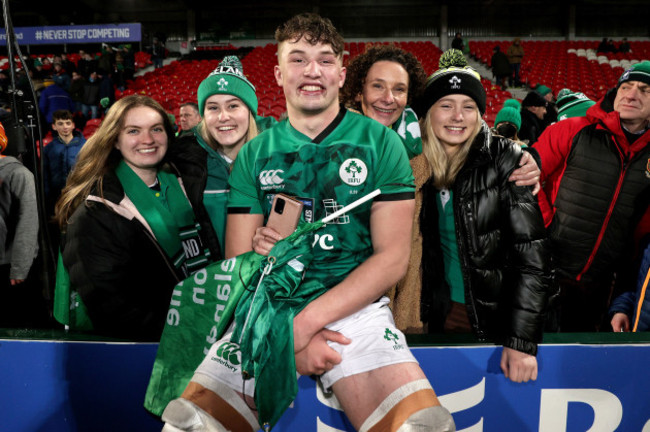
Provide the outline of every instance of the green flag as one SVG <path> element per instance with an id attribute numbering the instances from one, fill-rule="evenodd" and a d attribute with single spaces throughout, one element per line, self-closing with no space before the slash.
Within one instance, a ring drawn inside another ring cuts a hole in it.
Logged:
<path id="1" fill-rule="evenodd" d="M 205 356 L 213 343 L 220 339 L 224 333 L 240 297 L 246 288 L 257 275 L 260 263 L 266 258 L 252 251 L 234 258 L 213 263 L 182 281 L 174 288 L 167 316 L 146 394 L 144 405 L 147 410 L 160 416 L 169 402 L 180 396 L 190 380 L 194 372 Z"/>
<path id="2" fill-rule="evenodd" d="M 61 252 L 59 251 L 57 266 L 54 298 L 53 307 L 53 315 L 58 322 L 67 326 L 72 330 L 92 330 L 93 326 L 87 314 L 86 308 L 78 292 L 71 288 L 69 276 L 68 272 L 63 263 Z"/>

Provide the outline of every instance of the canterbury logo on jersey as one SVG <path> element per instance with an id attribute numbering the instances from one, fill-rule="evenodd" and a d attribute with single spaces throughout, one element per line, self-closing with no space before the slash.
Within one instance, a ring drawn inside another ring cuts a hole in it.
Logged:
<path id="1" fill-rule="evenodd" d="M 275 170 L 266 170 L 261 172 L 258 177 L 261 185 L 264 186 L 277 186 L 283 183 L 283 179 L 281 176 L 285 172 L 279 168 Z"/>
<path id="2" fill-rule="evenodd" d="M 230 342 L 223 342 L 219 347 L 216 352 L 216 356 L 212 356 L 212 360 L 217 362 L 223 365 L 232 370 L 235 370 L 235 366 L 239 366 L 241 363 L 241 352 L 238 344 Z"/>

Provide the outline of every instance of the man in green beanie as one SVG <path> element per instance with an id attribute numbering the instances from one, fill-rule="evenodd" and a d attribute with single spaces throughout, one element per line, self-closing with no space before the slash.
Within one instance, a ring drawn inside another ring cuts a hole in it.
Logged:
<path id="1" fill-rule="evenodd" d="M 562 89 L 558 94 L 557 104 L 556 105 L 558 109 L 558 121 L 559 121 L 569 118 L 581 116 L 585 116 L 587 109 L 594 105 L 596 103 L 581 92 L 572 92 L 568 89 Z"/>
<path id="2" fill-rule="evenodd" d="M 544 128 L 556 122 L 557 120 L 558 111 L 555 102 L 555 97 L 552 90 L 548 87 L 542 84 L 538 84 L 535 90 L 538 94 L 542 96 L 547 102 L 546 108 L 546 112 L 542 121 L 544 124 Z"/>
<path id="3" fill-rule="evenodd" d="M 586 116 L 567 118 L 547 128 L 535 145 L 542 159 L 542 182 L 546 184 L 538 197 L 549 231 L 557 272 L 559 291 L 556 302 L 551 304 L 549 322 L 555 322 L 560 331 L 573 332 L 610 330 L 607 313 L 609 299 L 633 277 L 632 264 L 636 255 L 635 236 L 650 234 L 650 127 L 650 60 L 636 64 L 622 74 L 616 87 L 611 89 L 599 102 L 587 109 Z"/>

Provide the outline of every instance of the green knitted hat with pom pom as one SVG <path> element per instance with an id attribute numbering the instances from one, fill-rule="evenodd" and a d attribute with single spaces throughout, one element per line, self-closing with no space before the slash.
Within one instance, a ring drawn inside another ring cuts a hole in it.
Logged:
<path id="1" fill-rule="evenodd" d="M 508 107 L 514 108 L 518 110 L 522 109 L 521 108 L 521 103 L 516 99 L 510 98 L 512 99 L 507 99 L 503 104 L 503 108 Z"/>
<path id="2" fill-rule="evenodd" d="M 234 56 L 226 56 L 215 70 L 205 79 L 200 84 L 197 92 L 197 96 L 200 114 L 204 116 L 205 101 L 211 96 L 217 94 L 226 94 L 233 95 L 241 99 L 254 115 L 257 113 L 258 103 L 254 87 L 243 73 L 243 67 L 238 57 Z"/>
<path id="3" fill-rule="evenodd" d="M 478 106 L 481 115 L 485 113 L 486 103 L 486 93 L 481 82 L 481 77 L 474 69 L 467 65 L 467 61 L 461 51 L 456 49 L 449 49 L 440 58 L 439 65 L 439 69 L 429 77 L 426 88 L 423 94 L 414 104 L 413 108 L 420 118 L 425 117 L 431 106 L 444 96 L 455 94 L 463 94 L 468 96 L 474 100 Z"/>

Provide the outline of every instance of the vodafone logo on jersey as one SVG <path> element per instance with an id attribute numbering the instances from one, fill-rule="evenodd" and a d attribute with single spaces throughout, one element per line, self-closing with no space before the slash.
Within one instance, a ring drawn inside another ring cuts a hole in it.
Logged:
<path id="1" fill-rule="evenodd" d="M 284 179 L 280 176 L 284 174 L 284 171 L 280 169 L 276 169 L 274 170 L 265 170 L 260 173 L 258 177 L 259 180 L 263 190 L 272 188 L 282 186 Z"/>

